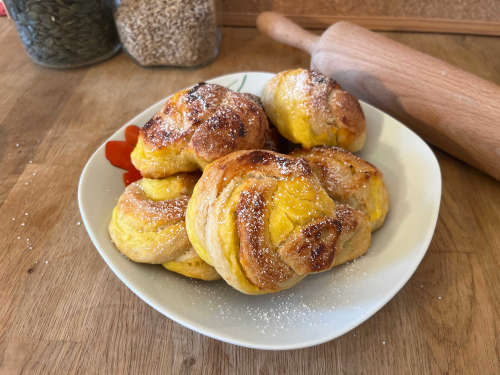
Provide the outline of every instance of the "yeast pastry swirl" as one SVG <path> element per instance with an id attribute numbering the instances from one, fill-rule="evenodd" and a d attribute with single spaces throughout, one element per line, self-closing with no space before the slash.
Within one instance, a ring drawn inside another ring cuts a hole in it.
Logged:
<path id="1" fill-rule="evenodd" d="M 191 88 L 180 91 L 168 98 L 161 111 L 154 115 L 140 131 L 137 144 L 131 155 L 132 162 L 142 175 L 149 178 L 161 178 L 182 172 L 189 172 L 204 168 L 211 161 L 236 150 L 263 148 L 268 127 L 267 118 L 261 106 L 251 95 L 238 93 L 216 84 L 200 83 Z"/>
<path id="2" fill-rule="evenodd" d="M 367 250 L 370 242 L 370 226 L 365 214 L 346 205 L 336 204 L 328 195 L 305 160 L 264 150 L 236 152 L 217 160 L 206 167 L 193 192 L 186 214 L 186 226 L 189 238 L 200 257 L 213 266 L 226 282 L 241 292 L 249 294 L 259 294 L 276 292 L 293 286 L 308 274 L 324 271 L 361 255 Z"/>
<path id="3" fill-rule="evenodd" d="M 215 270 L 200 259 L 194 252 L 186 234 L 185 223 L 185 212 L 188 201 L 199 174 L 180 174 L 163 179 L 155 180 L 144 178 L 128 186 L 120 197 L 116 206 L 113 211 L 111 220 L 108 229 L 112 240 L 120 252 L 135 262 L 155 264 L 162 264 L 166 268 L 181 274 L 206 280 L 213 280 L 219 278 Z"/>
<path id="4" fill-rule="evenodd" d="M 293 151 L 290 155 L 304 159 L 310 164 L 313 172 L 318 178 L 330 196 L 336 201 L 347 204 L 352 207 L 366 213 L 369 219 L 372 231 L 379 229 L 383 224 L 389 209 L 389 195 L 384 182 L 382 173 L 373 165 L 348 151 L 338 147 L 316 147 L 310 150 L 298 149 Z"/>
<path id="5" fill-rule="evenodd" d="M 358 101 L 354 96 L 343 90 L 336 81 L 318 72 L 304 69 L 295 69 L 281 72 L 272 77 L 262 91 L 262 101 L 267 114 L 283 136 L 293 143 L 300 144 L 305 148 L 309 148 L 320 145 L 340 146 L 351 151 L 358 151 L 364 146 L 366 135 L 366 126 L 364 114 Z"/>

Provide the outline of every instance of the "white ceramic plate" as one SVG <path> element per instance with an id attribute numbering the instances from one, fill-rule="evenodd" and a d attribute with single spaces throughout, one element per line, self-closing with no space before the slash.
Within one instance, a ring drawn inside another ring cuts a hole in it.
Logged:
<path id="1" fill-rule="evenodd" d="M 112 209 L 123 190 L 122 170 L 115 168 L 106 160 L 104 144 L 92 155 L 81 174 L 78 193 L 79 205 L 84 224 L 94 245 L 113 272 L 140 298 L 165 316 L 195 331 L 220 340 L 247 347 L 276 350 L 302 348 L 322 343 L 340 336 L 362 323 L 388 302 L 403 286 L 415 271 L 425 253 L 432 238 L 438 215 L 441 192 L 441 178 L 439 166 L 431 149 L 414 133 L 396 120 L 370 105 L 362 103 L 367 122 L 367 143 L 360 155 L 377 166 L 382 171 L 390 194 L 391 208 L 384 226 L 374 234 L 371 246 L 366 255 L 351 263 L 321 274 L 310 276 L 293 288 L 273 295 L 249 296 L 237 292 L 223 282 L 209 282 L 195 281 L 167 271 L 160 266 L 142 265 L 131 262 L 117 251 L 108 236 L 107 229 Z M 209 81 L 235 89 L 259 95 L 266 82 L 273 76 L 269 73 L 248 72 L 232 74 L 215 78 Z M 142 126 L 162 107 L 163 99 L 129 121 L 108 139 L 124 139 L 125 126 L 131 123 Z"/>

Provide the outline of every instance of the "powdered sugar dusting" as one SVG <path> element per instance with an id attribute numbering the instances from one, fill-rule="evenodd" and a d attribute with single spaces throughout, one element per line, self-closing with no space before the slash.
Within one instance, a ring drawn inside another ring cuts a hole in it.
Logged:
<path id="1" fill-rule="evenodd" d="M 191 306 L 198 306 L 202 299 L 208 313 L 224 326 L 239 327 L 247 330 L 249 326 L 257 328 L 256 334 L 278 339 L 289 334 L 293 334 L 299 329 L 306 329 L 321 330 L 332 325 L 331 319 L 337 313 L 348 313 L 361 308 L 353 305 L 350 299 L 351 285 L 362 277 L 361 267 L 356 260 L 343 266 L 328 272 L 309 277 L 291 289 L 273 294 L 258 296 L 247 296 L 236 291 L 223 282 L 210 283 L 194 280 L 189 280 L 190 300 Z"/>

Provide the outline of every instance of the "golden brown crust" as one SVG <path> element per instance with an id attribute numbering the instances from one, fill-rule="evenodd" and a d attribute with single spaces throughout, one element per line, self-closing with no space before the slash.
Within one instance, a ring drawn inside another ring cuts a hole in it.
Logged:
<path id="1" fill-rule="evenodd" d="M 279 290 L 279 285 L 289 279 L 293 276 L 293 271 L 286 263 L 282 262 L 278 253 L 271 248 L 266 231 L 264 212 L 265 208 L 265 202 L 263 194 L 259 191 L 262 185 L 258 185 L 252 190 L 247 190 L 242 192 L 236 211 L 236 224 L 240 240 L 239 258 L 246 275 L 251 282 L 262 289 Z"/>
<path id="2" fill-rule="evenodd" d="M 336 205 L 326 193 L 305 160 L 265 150 L 237 151 L 215 161 L 206 168 L 196 187 L 189 204 L 186 218 L 189 235 L 198 254 L 205 256 L 223 278 L 233 287 L 247 294 L 271 293 L 291 287 L 308 274 L 323 271 L 362 254 L 368 249 L 370 238 L 370 229 L 366 214 L 342 205 Z M 281 223 L 290 219 L 290 229 Z M 351 243 L 355 243 L 358 248 L 352 248 Z"/>
<path id="3" fill-rule="evenodd" d="M 189 198 L 189 194 L 181 194 L 173 199 L 158 201 L 153 200 L 146 195 L 141 184 L 142 180 L 129 185 L 120 197 L 114 210 L 112 219 L 109 226 L 109 233 L 118 250 L 135 262 L 156 264 L 160 264 L 175 259 L 189 249 L 190 244 L 182 224 L 185 216 L 185 212 Z"/>
<path id="4" fill-rule="evenodd" d="M 311 223 L 304 228 L 293 238 L 285 244 L 279 248 L 280 256 L 287 259 L 290 265 L 297 274 L 304 275 L 313 272 L 320 272 L 328 269 L 332 266 L 337 244 L 337 240 L 342 228 L 339 221 L 332 217 L 327 217 Z"/>
<path id="5" fill-rule="evenodd" d="M 342 89 L 336 81 L 318 72 L 304 69 L 297 69 L 282 72 L 273 77 L 265 87 L 262 94 L 262 100 L 267 114 L 283 136 L 293 142 L 308 148 L 319 145 L 337 145 L 352 151 L 359 151 L 365 143 L 366 127 L 364 115 L 358 100 L 353 96 Z"/>
<path id="6" fill-rule="evenodd" d="M 323 218 L 313 222 L 304 228 L 280 248 L 280 254 L 298 275 L 304 275 L 315 272 L 321 272 L 354 259 L 362 255 L 368 250 L 370 243 L 369 227 L 366 222 L 366 217 L 362 212 L 342 204 L 337 204 L 335 211 L 335 216 Z"/>
<path id="7" fill-rule="evenodd" d="M 314 173 L 319 179 L 330 196 L 336 201 L 348 204 L 352 207 L 366 213 L 370 219 L 372 230 L 376 230 L 382 226 L 389 208 L 389 196 L 383 180 L 382 174 L 375 166 L 350 152 L 338 147 L 332 147 L 320 146 L 310 150 L 298 149 L 294 151 L 289 155 L 305 159 L 310 165 Z"/>
<path id="8" fill-rule="evenodd" d="M 238 176 L 250 174 L 269 176 L 275 178 L 284 178 L 290 176 L 309 178 L 314 178 L 312 172 L 310 165 L 304 160 L 266 150 L 250 150 L 248 151 L 241 151 L 233 153 L 217 160 L 217 164 L 213 164 L 209 174 L 205 172 L 203 176 L 215 175 L 213 180 L 203 180 L 210 184 L 215 184 L 217 193 L 220 193 L 223 187 L 227 185 L 227 182 Z"/>
<path id="9" fill-rule="evenodd" d="M 198 256 L 194 254 L 185 229 L 185 211 L 194 186 L 199 177 L 198 173 L 181 174 L 161 180 L 142 179 L 129 185 L 119 199 L 108 228 L 112 240 L 120 252 L 135 262 L 157 264 L 164 264 L 164 267 L 185 275 L 206 280 L 217 278 L 215 270 L 203 262 Z"/>
<path id="10" fill-rule="evenodd" d="M 312 177 L 312 172 L 308 163 L 285 155 L 274 152 L 270 152 L 267 150 L 250 150 L 252 151 L 240 152 L 220 161 L 220 168 L 225 170 L 228 174 L 232 172 L 242 174 L 240 168 L 246 171 L 252 170 L 256 170 L 260 172 L 267 173 L 277 177 L 283 176 L 297 175 L 303 177 Z"/>
<path id="11" fill-rule="evenodd" d="M 214 268 L 204 262 L 197 254 L 191 246 L 186 252 L 177 258 L 161 265 L 166 269 L 180 274 L 187 277 L 208 281 L 218 280 L 220 277 L 217 273 Z"/>
<path id="12" fill-rule="evenodd" d="M 160 178 L 184 171 L 191 171 L 202 168 L 211 161 L 236 150 L 262 148 L 268 128 L 267 117 L 259 104 L 247 94 L 241 94 L 215 84 L 199 83 L 193 87 L 179 92 L 171 96 L 164 105 L 162 110 L 156 114 L 140 131 L 138 144 L 132 155 L 132 161 L 145 177 Z"/>
<path id="13" fill-rule="evenodd" d="M 133 183 L 128 186 L 125 191 L 120 197 L 118 204 L 119 209 L 123 214 L 137 217 L 146 222 L 161 222 L 163 226 L 184 220 L 185 212 L 190 195 L 182 195 L 175 199 L 164 201 L 156 201 L 152 200 L 145 195 L 143 190 L 138 183 Z"/>

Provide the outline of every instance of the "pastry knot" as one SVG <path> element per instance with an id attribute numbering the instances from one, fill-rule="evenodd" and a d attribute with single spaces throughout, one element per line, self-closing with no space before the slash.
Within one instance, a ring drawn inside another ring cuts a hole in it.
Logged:
<path id="1" fill-rule="evenodd" d="M 189 238 L 200 257 L 213 266 L 228 283 L 244 293 L 253 294 L 271 293 L 291 287 L 308 274 L 324 271 L 360 255 L 367 250 L 370 240 L 370 227 L 367 216 L 362 212 L 335 202 L 328 194 L 312 171 L 308 162 L 302 159 L 263 150 L 236 152 L 217 160 L 206 167 L 190 199 L 186 215 L 186 224 Z"/>

